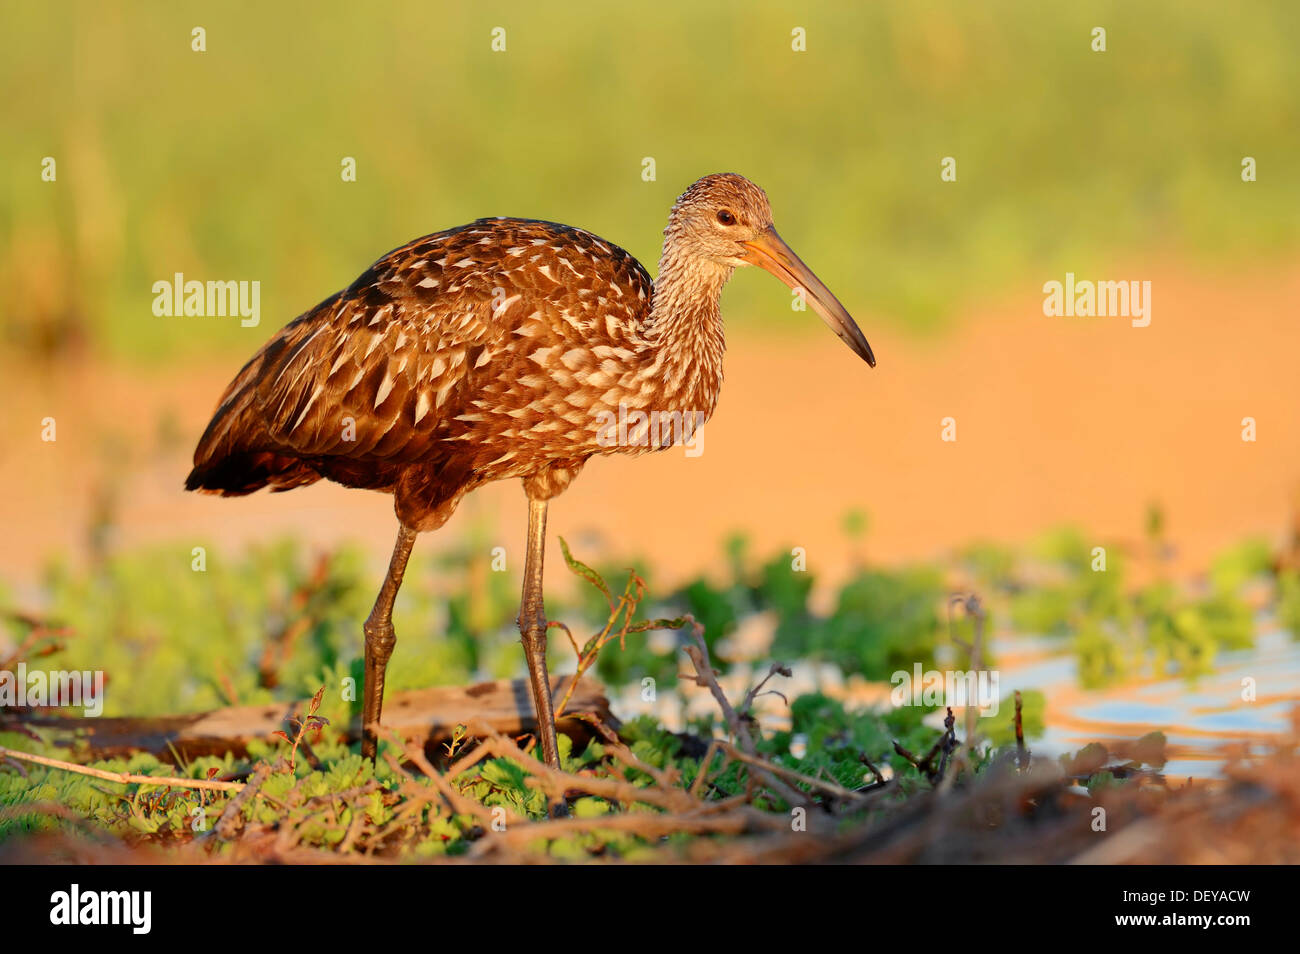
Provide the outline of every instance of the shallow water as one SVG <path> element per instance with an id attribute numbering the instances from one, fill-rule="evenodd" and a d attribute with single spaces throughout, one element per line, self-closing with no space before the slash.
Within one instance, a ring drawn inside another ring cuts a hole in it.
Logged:
<path id="1" fill-rule="evenodd" d="M 1002 705 L 1011 706 L 1015 690 L 1039 690 L 1046 696 L 1045 732 L 1027 740 L 1031 752 L 1050 759 L 1097 741 L 1112 747 L 1158 730 L 1166 735 L 1168 760 L 1162 771 L 1171 782 L 1221 777 L 1227 744 L 1246 744 L 1248 754 L 1263 754 L 1272 738 L 1289 731 L 1291 710 L 1300 703 L 1300 643 L 1265 614 L 1260 616 L 1255 647 L 1218 654 L 1213 673 L 1191 680 L 1178 676 L 1140 678 L 1102 689 L 1081 689 L 1077 679 L 1078 665 L 1066 639 L 1001 634 L 992 641 L 994 654 L 1002 663 L 998 671 Z M 804 662 L 792 665 L 792 677 L 768 683 L 791 701 L 802 693 L 821 691 L 850 705 L 888 705 L 890 685 L 847 678 L 830 664 Z M 662 693 L 651 703 L 642 698 L 639 684 L 610 692 L 614 712 L 624 719 L 649 712 L 673 730 L 682 730 L 688 718 L 716 711 L 716 704 L 703 689 Z M 729 698 L 738 702 L 750 686 L 767 674 L 767 663 L 735 664 L 719 681 Z M 732 656 L 767 660 L 771 621 L 753 617 L 746 624 L 760 631 Z M 755 705 L 766 730 L 789 727 L 789 708 L 780 697 L 768 695 Z M 1254 702 L 1245 698 L 1244 680 L 1254 682 Z M 935 712 L 926 720 L 941 729 L 943 713 Z"/>
<path id="2" fill-rule="evenodd" d="M 1300 703 L 1300 642 L 1268 620 L 1263 622 L 1254 648 L 1219 653 L 1213 673 L 1190 681 L 1182 677 L 1146 678 L 1103 689 L 1081 689 L 1077 683 L 1077 663 L 1058 640 L 1014 636 L 995 639 L 995 651 L 1002 657 L 1027 660 L 1022 666 L 1013 662 L 1001 669 L 1001 688 L 1007 697 L 1018 688 L 1041 690 L 1047 695 L 1046 732 L 1029 743 L 1035 753 L 1051 756 L 1078 749 L 1092 741 L 1134 740 L 1157 728 L 1166 734 L 1169 759 L 1163 771 L 1170 780 L 1215 778 L 1222 774 L 1225 744 L 1246 743 L 1250 754 L 1262 754 L 1271 738 L 1289 731 L 1292 707 Z M 1246 699 L 1250 679 L 1253 683 L 1254 700 Z"/>

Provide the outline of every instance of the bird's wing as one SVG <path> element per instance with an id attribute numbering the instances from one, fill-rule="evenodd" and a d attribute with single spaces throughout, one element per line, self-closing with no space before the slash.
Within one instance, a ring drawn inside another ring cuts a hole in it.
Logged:
<path id="1" fill-rule="evenodd" d="M 458 402 L 471 371 L 503 331 L 491 321 L 490 300 L 474 285 L 443 292 L 449 277 L 408 248 L 385 257 L 344 292 L 285 329 L 278 359 L 267 364 L 257 387 L 257 401 L 269 433 L 279 447 L 305 457 L 412 458 L 431 441 L 446 408 Z"/>
<path id="2" fill-rule="evenodd" d="M 445 435 L 456 415 L 480 409 L 483 395 L 519 369 L 537 336 L 569 338 L 594 331 L 589 325 L 611 309 L 573 307 L 584 296 L 604 298 L 615 285 L 629 316 L 643 308 L 652 286 L 649 277 L 630 255 L 588 233 L 547 222 L 488 220 L 418 239 L 384 256 L 348 288 L 289 325 L 266 346 L 255 386 L 255 403 L 262 421 L 278 449 L 306 458 L 330 456 L 398 461 L 419 459 Z"/>

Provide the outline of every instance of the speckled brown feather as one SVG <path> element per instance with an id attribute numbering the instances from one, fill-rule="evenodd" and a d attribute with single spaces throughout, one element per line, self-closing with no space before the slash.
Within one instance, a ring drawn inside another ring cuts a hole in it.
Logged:
<path id="1" fill-rule="evenodd" d="M 229 387 L 196 453 L 189 487 L 245 494 L 268 484 L 279 491 L 327 477 L 346 485 L 399 492 L 399 515 L 414 525 L 476 485 L 501 478 L 577 468 L 591 454 L 611 451 L 595 441 L 596 408 L 649 402 L 640 373 L 653 358 L 644 334 L 653 283 L 634 257 L 584 231 L 544 222 L 496 218 L 418 239 L 384 256 L 349 287 L 291 323 L 270 341 Z"/>
<path id="2" fill-rule="evenodd" d="M 723 341 L 718 296 L 735 266 L 692 254 L 681 236 L 701 204 L 723 200 L 758 223 L 771 220 L 763 191 L 737 175 L 701 179 L 677 201 L 667 229 L 657 284 L 628 252 L 581 229 L 540 221 L 495 217 L 417 239 L 380 258 L 350 286 L 293 321 L 269 341 L 230 384 L 197 448 L 187 488 L 237 496 L 260 489 L 287 490 L 325 477 L 341 484 L 395 493 L 397 514 L 404 524 L 423 531 L 442 525 L 465 493 L 488 481 L 521 476 L 530 496 L 544 499 L 562 491 L 588 458 L 599 453 L 645 453 L 655 445 L 610 446 L 598 440 L 601 412 L 619 413 L 619 407 L 712 415 L 721 385 Z"/>

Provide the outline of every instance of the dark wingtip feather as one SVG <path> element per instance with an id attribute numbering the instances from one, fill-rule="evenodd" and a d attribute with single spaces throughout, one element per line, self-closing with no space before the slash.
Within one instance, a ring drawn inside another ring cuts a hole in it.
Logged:
<path id="1" fill-rule="evenodd" d="M 232 453 L 204 465 L 196 465 L 186 478 L 185 490 L 231 496 L 248 495 L 269 485 L 275 490 L 285 490 L 315 482 L 322 476 L 307 463 L 297 459 L 268 452 Z"/>

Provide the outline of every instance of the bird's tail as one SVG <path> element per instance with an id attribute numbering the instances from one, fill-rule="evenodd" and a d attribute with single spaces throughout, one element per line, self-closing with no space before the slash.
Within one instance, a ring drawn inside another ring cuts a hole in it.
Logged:
<path id="1" fill-rule="evenodd" d="M 185 481 L 186 490 L 229 496 L 247 495 L 268 486 L 276 493 L 313 483 L 321 479 L 321 475 L 308 464 L 298 459 L 268 452 L 247 452 L 228 455 L 206 464 L 196 463 Z"/>
<path id="2" fill-rule="evenodd" d="M 194 465 L 185 482 L 185 489 L 228 496 L 246 495 L 269 485 L 273 491 L 283 491 L 316 482 L 322 475 L 302 459 L 275 451 L 255 402 L 256 386 L 265 356 L 259 353 L 245 366 L 228 387 L 194 453 Z"/>

